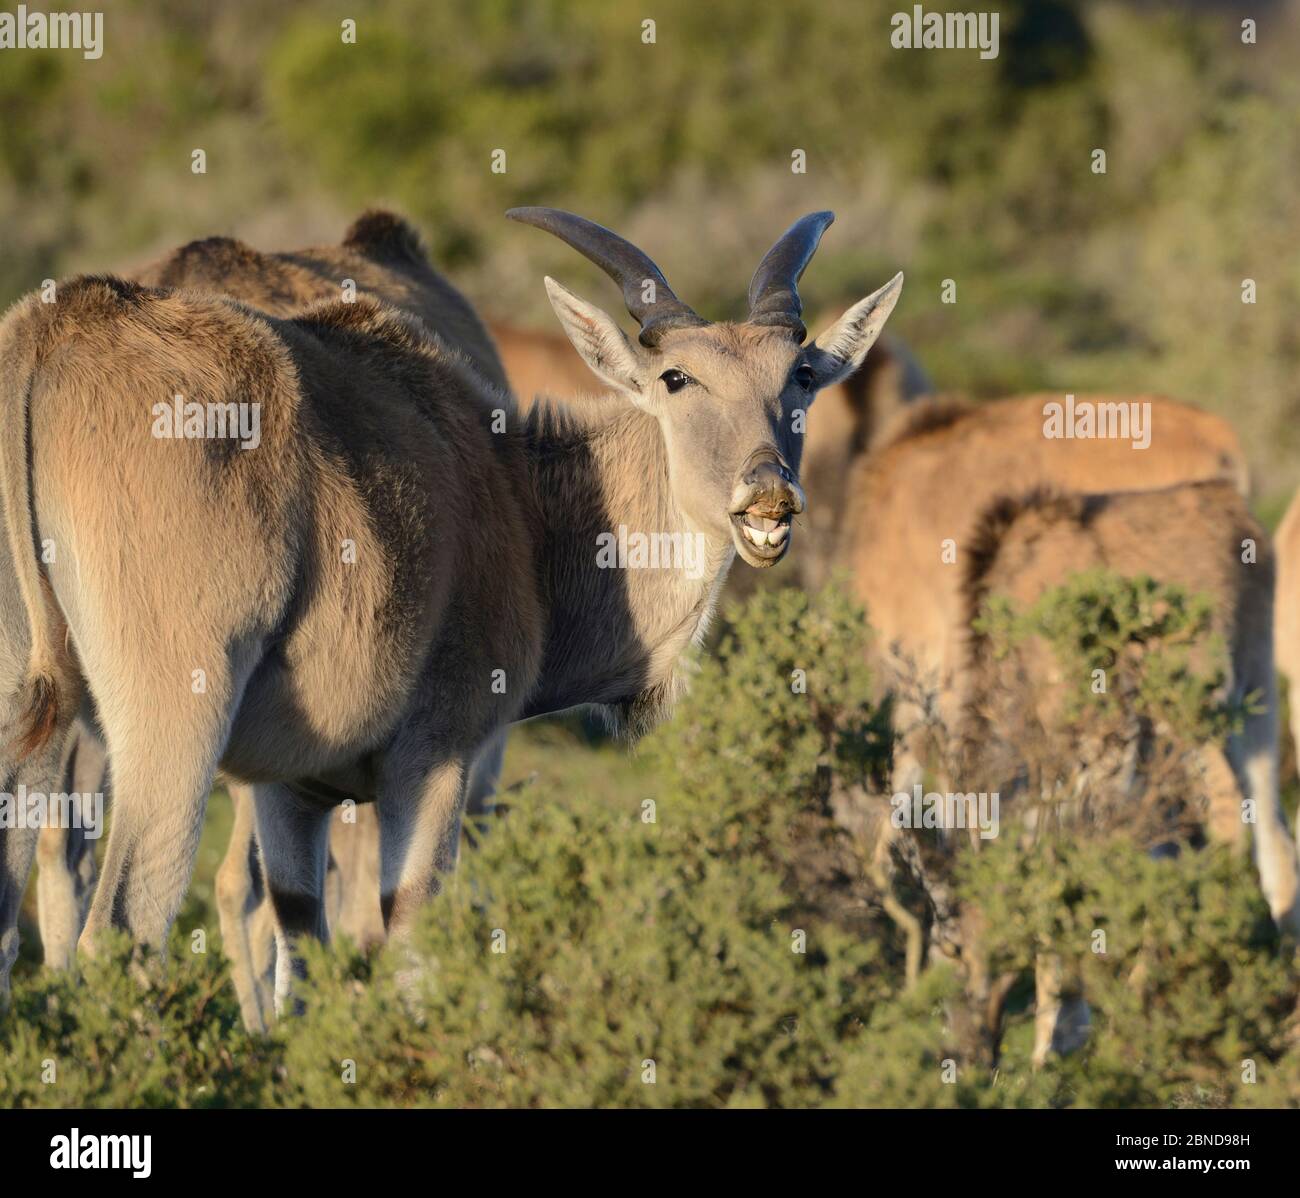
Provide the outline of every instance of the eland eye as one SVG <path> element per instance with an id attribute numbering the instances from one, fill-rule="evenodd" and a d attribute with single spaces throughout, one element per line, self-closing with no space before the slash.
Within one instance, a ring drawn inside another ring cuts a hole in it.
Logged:
<path id="1" fill-rule="evenodd" d="M 813 370 L 808 364 L 801 364 L 794 373 L 794 380 L 801 388 L 807 391 L 812 389 L 815 381 L 815 375 Z"/>
<path id="2" fill-rule="evenodd" d="M 675 369 L 669 369 L 660 376 L 660 380 L 664 383 L 669 393 L 675 393 L 694 381 L 682 371 Z"/>

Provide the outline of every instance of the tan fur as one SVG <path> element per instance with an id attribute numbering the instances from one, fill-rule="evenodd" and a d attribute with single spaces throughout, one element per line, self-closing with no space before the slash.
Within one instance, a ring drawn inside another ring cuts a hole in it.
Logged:
<path id="1" fill-rule="evenodd" d="M 479 454 L 477 478 L 428 435 L 424 405 L 388 404 L 392 427 L 381 429 L 380 413 L 350 402 L 345 421 L 381 448 L 386 440 L 407 431 L 424 452 L 416 459 L 426 477 L 462 477 L 460 504 L 496 481 L 503 493 L 509 464 L 493 452 L 489 433 L 460 395 L 468 372 L 412 334 L 410 327 L 366 301 L 323 309 L 294 326 L 278 326 L 238 308 L 91 280 L 64 285 L 59 304 L 32 313 L 56 343 L 64 323 L 78 325 L 76 346 L 63 346 L 46 394 L 77 394 L 77 406 L 89 402 L 96 428 L 74 418 L 59 424 L 57 405 L 46 402 L 33 418 L 32 438 L 36 477 L 51 477 L 102 450 L 103 438 L 118 437 L 136 452 L 124 455 L 115 513 L 111 487 L 102 507 L 87 505 L 71 487 L 43 518 L 41 488 L 36 488 L 38 520 L 58 529 L 80 576 L 67 578 L 63 602 L 77 646 L 96 640 L 95 588 L 127 586 L 163 627 L 167 608 L 148 570 L 126 564 L 127 577 L 95 575 L 94 551 L 82 545 L 110 544 L 111 518 L 130 518 L 134 495 L 153 494 L 163 519 L 141 533 L 153 554 L 202 573 L 209 548 L 225 539 L 230 562 L 244 559 L 227 588 L 226 607 L 253 606 L 250 614 L 233 616 L 235 639 L 274 635 L 289 613 L 283 608 L 299 574 L 308 594 L 331 592 L 332 603 L 303 603 L 280 644 L 287 672 L 309 679 L 342 668 L 353 686 L 326 696 L 308 721 L 293 713 L 303 732 L 302 759 L 326 770 L 349 750 L 337 742 L 345 727 L 363 742 L 384 727 L 385 714 L 405 697 L 418 664 L 406 658 L 404 639 L 421 634 L 421 624 L 404 625 L 394 586 L 428 577 L 430 553 L 417 543 L 409 556 L 385 560 L 384 549 L 415 514 L 409 467 L 357 454 L 356 442 L 319 434 L 319 419 L 339 402 L 327 356 L 352 351 L 358 382 L 377 396 L 407 381 L 407 370 L 447 396 L 437 416 L 465 450 Z M 209 443 L 152 439 L 136 398 L 119 400 L 98 372 L 82 370 L 78 363 L 116 359 L 133 369 L 139 396 L 177 391 L 263 396 L 262 446 L 251 453 Z M 184 650 L 129 641 L 117 649 L 157 668 L 173 649 L 175 696 L 159 686 L 136 698 L 148 712 L 165 717 L 164 708 L 190 689 L 183 678 L 205 662 L 222 702 L 236 697 L 238 650 L 196 651 L 185 669 Z M 472 521 L 451 529 L 459 504 L 428 496 L 421 508 L 446 549 L 498 561 L 527 533 L 524 503 L 517 499 L 494 530 L 505 543 L 475 546 Z M 531 583 L 500 582 L 506 598 L 524 602 L 515 627 L 484 638 L 501 646 L 500 659 L 528 663 L 517 646 L 528 634 Z M 157 352 L 171 336 L 201 337 L 205 323 L 217 352 L 192 364 L 194 384 Z M 174 534 L 170 524 L 209 485 L 224 490 L 229 501 L 208 514 L 206 536 Z M 232 772 L 274 772 L 261 730 L 252 729 Z M 284 709 L 289 696 L 273 675 L 257 694 L 268 715 Z M 298 378 L 314 369 L 321 406 L 305 412 Z M 355 570 L 338 560 L 343 532 L 354 533 L 359 551 Z M 116 693 L 95 693 L 112 744 Z M 191 498 L 165 499 L 170 480 L 191 486 Z M 211 610 L 199 621 L 220 625 L 232 622 Z M 314 510 L 317 518 L 300 533 L 299 513 Z M 436 610 L 453 598 L 434 589 Z M 295 365 L 288 347 L 292 341 L 303 354 Z M 75 390 L 80 380 L 89 380 L 90 397 Z M 120 731 L 129 739 L 139 715 Z M 333 662 L 320 656 L 328 642 Z"/>
<path id="2" fill-rule="evenodd" d="M 518 328 L 501 322 L 491 322 L 488 327 L 506 372 L 510 386 L 522 408 L 527 409 L 540 394 L 565 401 L 600 394 L 604 389 L 600 381 L 574 352 L 569 340 L 557 332 Z"/>
<path id="3" fill-rule="evenodd" d="M 940 717 L 952 717 L 951 684 L 961 655 L 961 580 L 978 515 L 1001 494 L 1046 485 L 1065 492 L 1100 492 L 1137 487 L 1157 488 L 1188 480 L 1225 478 L 1245 488 L 1244 456 L 1234 431 L 1223 419 L 1164 398 L 1132 397 L 1152 403 L 1152 442 L 1145 451 L 1116 440 L 1054 440 L 1043 438 L 1043 404 L 1056 397 L 1038 395 L 973 406 L 949 403 L 920 406 L 885 434 L 881 447 L 856 459 L 847 491 L 847 514 L 839 558 L 877 633 L 880 661 L 889 678 L 914 677 L 936 700 Z M 944 562 L 944 545 L 953 541 L 956 561 Z M 902 717 L 912 721 L 920 716 L 909 704 Z"/>
<path id="4" fill-rule="evenodd" d="M 56 969 L 70 969 L 73 964 L 76 943 L 88 912 L 96 876 L 94 842 L 79 829 L 53 825 L 40 829 L 37 847 L 38 876 L 37 912 L 45 966 Z M 105 754 L 102 744 L 88 728 L 82 727 L 68 742 L 59 790 L 80 796 L 84 802 L 106 791 Z"/>
<path id="5" fill-rule="evenodd" d="M 255 789 L 247 786 L 232 785 L 228 787 L 234 812 L 229 844 L 216 878 L 217 905 L 223 940 L 246 1027 L 254 1031 L 266 1031 L 273 1015 L 277 951 L 274 912 L 262 878 L 256 839 Z M 381 846 L 378 813 L 373 803 L 331 815 L 329 853 L 325 890 L 326 921 L 331 937 L 344 935 L 363 951 L 386 940 L 386 933 L 380 897 Z M 493 739 L 475 758 L 466 801 L 466 814 L 491 814 L 506 742 L 504 733 Z"/>
<path id="6" fill-rule="evenodd" d="M 908 790 L 922 778 L 923 744 L 930 726 L 957 730 L 962 724 L 961 682 L 967 644 L 970 609 L 962 580 L 981 569 L 980 554 L 999 547 L 1001 532 L 991 536 L 989 507 L 1002 496 L 1045 487 L 1067 494 L 1166 486 L 1198 479 L 1227 479 L 1239 492 L 1247 489 L 1244 454 L 1232 427 L 1219 418 L 1159 397 L 1132 397 L 1152 403 L 1152 444 L 1142 451 L 1123 441 L 1044 438 L 1044 404 L 1062 397 L 1039 395 L 976 406 L 940 398 L 901 413 L 883 427 L 872 450 L 854 461 L 847 491 L 845 527 L 839 558 L 877 633 L 872 652 L 884 687 L 895 692 L 895 726 L 904 738 L 897 754 L 893 790 Z M 1040 1021 L 1038 1047 L 1041 1056 L 1061 1023 L 1061 1006 L 1051 1005 Z M 1267 775 L 1268 750 L 1254 756 L 1254 771 Z M 1044 993 L 1060 991 L 1044 977 Z M 945 541 L 956 551 L 945 561 Z M 1281 896 L 1285 882 L 1272 887 Z"/>
<path id="7" fill-rule="evenodd" d="M 374 210 L 362 214 L 348 229 L 340 245 L 266 254 L 231 238 L 210 238 L 193 242 L 132 273 L 129 277 L 146 286 L 194 290 L 234 298 L 271 315 L 292 315 L 317 303 L 341 300 L 344 281 L 351 280 L 359 294 L 371 296 L 420 318 L 446 345 L 462 352 L 493 386 L 507 387 L 499 356 L 482 321 L 461 294 L 430 265 L 416 230 L 401 218 L 389 212 Z"/>
<path id="8" fill-rule="evenodd" d="M 816 541 L 819 557 L 828 557 L 834 550 L 834 537 L 825 535 L 824 528 L 837 528 L 844 509 L 840 499 L 850 464 L 932 389 L 918 362 L 898 338 L 885 334 L 879 339 L 855 375 L 820 392 L 808 416 L 800 478 L 810 497 L 809 519 L 804 521 L 806 549 Z M 490 322 L 488 328 L 495 343 L 511 387 L 522 406 L 528 407 L 539 394 L 567 401 L 600 391 L 600 382 L 574 354 L 568 340 L 559 334 Z M 806 553 L 802 554 L 801 572 L 807 574 Z"/>
<path id="9" fill-rule="evenodd" d="M 189 244 L 139 272 L 136 281 L 227 295 L 274 315 L 291 315 L 317 302 L 338 298 L 347 279 L 358 291 L 419 317 L 435 336 L 463 353 L 489 382 L 505 387 L 506 374 L 491 337 L 469 304 L 429 263 L 417 232 L 399 217 L 379 210 L 360 215 L 345 234 L 341 246 L 265 254 L 234 240 L 215 238 Z M 247 1027 L 257 1029 L 266 1027 L 275 958 L 270 900 L 258 874 L 253 789 L 233 783 L 229 786 L 237 817 L 218 879 L 223 938 Z M 346 834 L 354 825 L 334 820 L 329 872 L 328 923 L 364 946 L 384 937 L 379 897 L 377 816 L 366 807 L 357 813 L 358 834 Z M 488 809 L 492 791 L 481 784 L 470 789 L 466 809 L 471 815 Z M 583 369 L 562 337 L 557 339 L 568 350 L 563 367 Z"/>
<path id="10" fill-rule="evenodd" d="M 479 372 L 494 383 L 505 380 L 502 365 L 476 314 L 459 294 L 430 267 L 414 228 L 390 213 L 370 211 L 355 220 L 339 246 L 267 255 L 226 237 L 192 242 L 140 271 L 138 282 L 228 296 L 275 315 L 290 315 L 323 300 L 338 299 L 346 279 L 360 292 L 419 316 L 430 332 L 448 345 L 462 349 Z M 259 1008 L 255 980 L 274 960 L 264 944 L 272 928 L 269 901 L 260 883 L 252 817 L 252 789 L 230 784 L 237 811 L 228 852 L 218 876 L 218 902 L 227 954 L 248 1026 L 263 1027 L 265 1010 Z M 67 968 L 87 911 L 94 874 L 93 845 L 67 828 L 49 827 L 40 834 L 38 908 L 47 967 Z M 365 893 L 377 918 L 379 909 L 377 871 L 362 872 L 357 854 L 342 853 L 332 874 L 337 901 L 348 914 L 367 910 Z M 69 760 L 81 762 L 80 794 L 104 788 L 104 752 L 89 724 L 83 724 L 67 749 Z M 56 713 L 37 696 L 28 747 L 52 734 Z M 374 928 L 358 915 L 343 922 L 359 941 L 373 940 Z M 470 793 L 471 813 L 490 804 L 491 794 L 480 785 Z M 255 927 L 237 927 L 237 919 Z M 377 855 L 377 840 L 368 847 Z"/>
<path id="11" fill-rule="evenodd" d="M 774 581 L 816 589 L 827 583 L 840 559 L 842 539 L 855 522 L 857 514 L 848 500 L 855 464 L 906 414 L 926 409 L 931 384 L 901 339 L 882 335 L 858 372 L 820 395 L 808 414 L 800 476 L 808 498 L 808 511 L 800 521 L 801 551 Z M 751 581 L 751 575 L 741 575 L 736 582 Z"/>
<path id="12" fill-rule="evenodd" d="M 415 231 L 397 216 L 370 211 L 353 223 L 341 246 L 267 254 L 230 239 L 214 238 L 188 244 L 140 271 L 137 281 L 230 296 L 274 315 L 288 315 L 339 293 L 345 278 L 364 284 L 364 293 L 420 316 L 431 331 L 450 344 L 466 342 L 466 353 L 485 377 L 497 381 L 507 374 L 471 308 L 429 265 Z M 217 876 L 217 899 L 226 953 L 247 1026 L 264 1030 L 270 1010 L 275 952 L 273 921 L 257 858 L 253 788 L 230 782 L 229 789 L 236 813 L 226 854 Z M 40 834 L 38 907 L 47 967 L 68 969 L 88 908 L 94 873 L 92 843 L 60 827 L 49 827 Z M 355 825 L 336 819 L 332 825 L 327 923 L 364 946 L 383 938 L 378 875 L 378 822 L 371 808 L 359 808 Z M 497 325 L 490 331 L 506 356 L 511 383 L 518 391 L 549 376 L 552 394 L 579 390 L 577 380 L 596 382 L 563 336 L 525 333 Z M 104 751 L 91 727 L 84 724 L 69 745 L 68 756 L 82 762 L 80 793 L 105 788 Z M 504 746 L 503 737 L 477 758 L 466 806 L 471 815 L 489 811 Z M 100 775 L 90 777 L 97 759 Z"/>
<path id="13" fill-rule="evenodd" d="M 266 1031 L 274 1012 L 275 937 L 274 914 L 266 890 L 257 851 L 255 798 L 253 787 L 230 785 L 229 790 L 233 813 L 229 843 L 215 878 L 215 896 L 224 952 L 231 966 L 231 974 L 245 1026 L 253 1032 Z"/>
<path id="14" fill-rule="evenodd" d="M 258 834 L 277 923 L 277 999 L 287 994 L 290 936 L 323 933 L 328 807 L 346 797 L 379 800 L 385 918 L 402 929 L 453 861 L 469 764 L 485 741 L 514 719 L 585 703 L 601 704 L 634 730 L 672 701 L 680 655 L 700 631 L 734 553 L 767 565 L 785 546 L 759 554 L 740 535 L 743 515 L 775 494 L 798 495 L 787 418 L 796 401 L 795 365 L 805 353 L 827 384 L 858 366 L 894 304 L 901 278 L 864 300 L 805 352 L 784 328 L 732 324 L 662 330 L 653 348 L 634 349 L 606 316 L 551 283 L 552 297 L 576 346 L 635 402 L 599 422 L 538 411 L 514 421 L 511 400 L 417 320 L 362 296 L 283 320 L 198 291 L 145 288 L 109 277 L 65 281 L 54 304 L 24 300 L 0 324 L 0 400 L 9 434 L 0 445 L 8 544 L 28 635 L 26 666 L 7 680 L 11 729 L 28 731 L 27 698 L 49 684 L 61 733 L 88 687 L 113 760 L 115 815 L 101 880 L 81 942 L 88 947 L 109 923 L 156 944 L 164 937 L 187 883 L 213 773 L 256 784 Z M 252 451 L 223 440 L 156 438 L 151 408 L 179 393 L 196 403 L 260 403 L 261 443 Z M 594 535 L 622 526 L 701 537 L 700 572 L 600 569 Z M 692 403 L 672 401 L 658 375 L 669 365 L 701 381 Z M 42 572 L 36 545 L 60 547 Z"/>
<path id="15" fill-rule="evenodd" d="M 267 255 L 228 239 L 210 239 L 184 247 L 143 271 L 149 280 L 170 286 L 228 295 L 283 316 L 339 290 L 344 277 L 364 282 L 364 292 L 421 316 L 430 331 L 448 341 L 467 340 L 467 355 L 486 378 L 503 379 L 503 368 L 470 307 L 429 266 L 414 230 L 392 214 L 370 211 L 353 223 L 340 247 Z M 218 874 L 218 902 L 226 950 L 248 1026 L 262 1028 L 267 1007 L 256 981 L 274 962 L 269 901 L 259 879 L 251 788 L 230 784 L 237 814 L 227 855 Z M 39 908 L 47 966 L 66 968 L 89 901 L 82 875 L 94 876 L 89 842 L 54 826 L 41 832 Z M 331 897 L 336 909 L 330 920 L 365 945 L 383 933 L 379 916 L 377 822 L 364 808 L 357 822 L 374 836 L 344 838 L 331 857 Z M 473 813 L 488 810 L 504 744 L 502 740 L 477 763 L 466 810 Z M 103 787 L 103 751 L 89 728 L 83 728 L 68 750 L 83 762 L 83 791 Z M 366 839 L 360 852 L 344 851 L 347 842 Z M 101 777 L 89 778 L 90 766 L 98 756 Z"/>
<path id="16" fill-rule="evenodd" d="M 257 845 L 255 791 L 251 787 L 231 786 L 230 795 L 234 814 L 229 845 L 216 879 L 217 903 L 224 948 L 231 968 L 245 1026 L 253 1031 L 266 1032 L 274 1013 L 277 957 L 276 930 L 273 908 L 263 880 Z M 331 936 L 345 935 L 363 949 L 384 941 L 385 931 L 380 902 L 380 854 L 378 816 L 373 803 L 351 809 L 347 821 L 339 810 L 330 819 L 330 856 L 325 891 L 326 920 Z"/>
<path id="17" fill-rule="evenodd" d="M 227 736 L 211 709 L 231 703 L 252 673 L 239 641 L 275 635 L 282 662 L 255 692 L 259 710 L 240 739 L 232 772 L 255 778 L 283 767 L 268 730 L 282 718 L 299 729 L 297 769 L 326 773 L 392 726 L 394 709 L 409 697 L 418 663 L 409 657 L 419 635 L 433 649 L 429 616 L 413 622 L 399 596 L 430 575 L 429 553 L 418 543 L 396 558 L 384 553 L 416 512 L 411 466 L 392 467 L 381 454 L 385 440 L 405 434 L 423 451 L 416 470 L 439 487 L 419 509 L 449 565 L 478 558 L 497 578 L 472 569 L 456 594 L 434 583 L 434 611 L 474 607 L 491 590 L 508 613 L 456 667 L 468 673 L 477 655 L 483 681 L 498 661 L 526 683 L 537 667 L 541 612 L 532 582 L 507 568 L 512 548 L 523 556 L 531 513 L 507 482 L 521 445 L 516 436 L 499 456 L 473 397 L 473 377 L 367 301 L 323 309 L 275 338 L 275 324 L 231 306 L 88 279 L 63 285 L 59 305 L 10 318 L 4 332 L 27 331 L 60 359 L 45 395 L 70 395 L 69 420 L 59 426 L 57 406 L 46 401 L 31 422 L 36 480 L 63 472 L 43 456 L 42 445 L 62 454 L 65 469 L 103 449 L 94 435 L 113 436 L 136 452 L 120 454 L 123 478 L 88 507 L 72 488 L 46 513 L 39 481 L 34 506 L 77 571 L 53 580 L 78 646 L 113 634 L 96 615 L 100 588 L 130 588 L 105 610 L 137 610 L 154 629 L 176 625 L 175 604 L 163 601 L 144 554 L 176 563 L 180 577 L 196 578 L 215 550 L 237 569 L 199 601 L 191 650 L 129 639 L 112 649 L 147 684 L 134 696 L 94 681 L 98 662 L 93 651 L 84 655 L 114 758 L 118 808 L 114 836 L 130 815 L 131 747 L 171 721 L 172 754 L 188 735 L 174 720 L 195 720 L 211 745 Z M 160 442 L 149 436 L 148 409 L 138 396 L 223 385 L 237 394 L 258 394 L 264 404 L 261 448 L 249 454 L 204 442 Z M 374 411 L 405 370 L 449 397 L 435 412 L 461 452 L 446 453 L 430 435 L 426 403 L 388 403 L 388 429 Z M 102 547 L 111 545 L 111 522 L 130 518 L 140 494 L 153 495 L 160 518 L 140 535 L 142 553 L 105 575 Z M 334 371 L 309 359 L 350 350 L 357 389 L 365 387 L 368 407 L 335 399 Z M 158 354 L 170 338 L 200 338 L 209 329 L 209 354 L 189 352 L 196 388 Z M 359 457 L 356 439 L 320 435 L 321 414 L 340 411 L 381 453 Z M 467 502 L 483 509 L 495 477 L 493 539 L 476 538 Z M 186 680 L 195 668 L 207 669 L 214 699 L 196 701 Z M 102 364 L 121 359 L 136 382 L 115 392 Z M 298 380 L 315 369 L 319 406 L 306 413 Z M 201 497 L 214 485 L 228 496 L 199 523 Z M 358 543 L 356 567 L 339 562 L 339 543 L 346 534 Z M 298 692 L 323 695 L 314 715 L 298 714 Z M 63 644 L 62 629 L 37 626 L 37 643 Z M 138 894 L 146 909 L 120 915 L 150 925 L 150 895 Z M 202 645 L 212 626 L 229 627 L 220 647 Z M 79 334 L 70 354 L 59 329 L 74 323 Z M 286 625 L 296 574 L 303 597 Z M 141 833 L 145 839 L 168 823 L 164 811 Z M 314 678 L 340 669 L 339 681 L 323 688 Z M 300 532 L 299 514 L 315 509 L 318 519 Z M 193 533 L 176 533 L 188 505 Z M 303 680 L 291 691 L 275 677 L 280 673 Z M 291 366 L 290 341 L 302 351 L 301 365 Z M 90 404 L 92 428 L 75 415 Z M 463 465 L 465 456 L 478 456 L 474 475 Z M 90 395 L 76 391 L 77 380 L 89 380 Z M 96 372 L 79 368 L 79 360 L 101 364 Z M 459 734 L 470 742 L 482 736 L 469 728 Z M 500 399 L 482 392 L 481 405 Z"/>

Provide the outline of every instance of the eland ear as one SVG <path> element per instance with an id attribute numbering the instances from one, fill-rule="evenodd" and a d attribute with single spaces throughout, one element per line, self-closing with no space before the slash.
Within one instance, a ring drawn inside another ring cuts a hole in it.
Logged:
<path id="1" fill-rule="evenodd" d="M 551 278 L 547 276 L 544 281 L 550 301 L 568 338 L 589 368 L 601 379 L 612 386 L 635 396 L 640 396 L 645 380 L 644 358 L 613 318 L 599 308 L 586 302 Z"/>
<path id="2" fill-rule="evenodd" d="M 836 323 L 824 331 L 807 351 L 810 364 L 814 370 L 819 388 L 831 386 L 854 372 L 860 366 L 881 332 L 901 293 L 903 277 L 901 272 L 882 287 L 850 308 Z"/>

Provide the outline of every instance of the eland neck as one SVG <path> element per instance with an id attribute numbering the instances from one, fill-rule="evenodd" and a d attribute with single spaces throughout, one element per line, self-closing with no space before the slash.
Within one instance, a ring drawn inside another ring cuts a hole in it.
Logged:
<path id="1" fill-rule="evenodd" d="M 620 406 L 617 416 L 593 419 L 538 402 L 526 417 L 525 434 L 530 503 L 536 513 L 536 565 L 545 612 L 546 637 L 541 675 L 521 719 L 588 703 L 605 706 L 615 728 L 636 735 L 667 714 L 679 690 L 678 666 L 683 653 L 705 629 L 735 551 L 729 539 L 713 538 L 692 527 L 674 502 L 668 458 L 657 420 L 637 409 Z M 616 396 L 603 402 L 623 404 Z"/>

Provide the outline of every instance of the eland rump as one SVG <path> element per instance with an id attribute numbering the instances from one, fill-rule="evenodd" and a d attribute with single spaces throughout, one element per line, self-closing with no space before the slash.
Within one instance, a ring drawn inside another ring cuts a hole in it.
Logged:
<path id="1" fill-rule="evenodd" d="M 340 244 L 265 254 L 231 238 L 211 237 L 186 244 L 130 275 L 131 280 L 148 286 L 204 292 L 237 300 L 272 316 L 292 317 L 321 302 L 357 292 L 421 318 L 428 332 L 465 357 L 490 384 L 506 387 L 506 374 L 491 337 L 466 299 L 433 269 L 414 228 L 393 213 L 369 209 L 351 223 Z M 274 933 L 255 840 L 252 787 L 228 783 L 234 813 L 227 853 L 215 877 L 215 896 L 225 953 L 247 1026 L 264 1030 L 272 1005 L 274 978 Z M 42 827 L 36 848 L 38 917 L 46 967 L 70 969 L 95 887 L 94 842 L 60 821 Z M 335 819 L 331 839 L 331 869 L 327 885 L 328 927 L 348 933 L 358 945 L 383 940 L 378 878 L 378 828 L 372 807 L 359 810 L 355 824 Z M 106 790 L 107 757 L 90 718 L 80 720 L 67 744 L 62 772 L 47 788 L 83 796 Z M 466 814 L 489 812 L 506 742 L 504 731 L 476 757 L 467 791 Z M 561 379 L 578 372 L 592 377 L 562 336 L 556 336 L 569 358 L 553 357 L 552 367 Z M 0 927 L 0 939 L 12 927 L 12 921 Z"/>
<path id="2" fill-rule="evenodd" d="M 82 946 L 112 924 L 153 945 L 165 939 L 191 872 L 209 786 L 216 772 L 257 785 L 257 827 L 279 940 L 277 994 L 288 990 L 291 937 L 325 933 L 323 896 L 330 807 L 347 798 L 377 802 L 382 837 L 381 900 L 389 931 L 402 931 L 454 860 L 467 768 L 482 743 L 510 721 L 582 704 L 600 705 L 631 733 L 666 711 L 678 689 L 678 659 L 703 627 L 733 557 L 766 567 L 788 552 L 790 520 L 802 509 L 796 412 L 859 366 L 898 299 L 901 275 L 857 305 L 807 346 L 796 285 L 832 215 L 799 219 L 764 257 L 751 283 L 746 322 L 709 324 L 680 301 L 645 254 L 600 226 L 554 209 L 516 209 L 511 216 L 559 235 L 615 278 L 641 331 L 634 344 L 609 316 L 547 279 L 551 301 L 576 350 L 617 394 L 573 412 L 538 407 L 526 416 L 410 317 L 369 300 L 324 304 L 282 320 L 224 299 L 88 276 L 62 284 L 55 304 L 21 301 L 0 324 L 0 475 L 11 569 L 0 571 L 7 620 L 0 655 L 5 779 L 49 766 L 84 699 L 92 703 L 112 760 L 115 818 Z M 198 404 L 260 403 L 261 444 L 151 437 L 151 408 L 179 394 Z M 704 570 L 600 570 L 597 537 L 619 528 L 702 537 Z M 3 895 L 31 862 L 23 841 L 5 831 Z"/>

